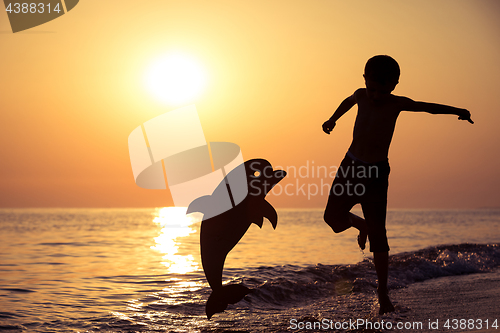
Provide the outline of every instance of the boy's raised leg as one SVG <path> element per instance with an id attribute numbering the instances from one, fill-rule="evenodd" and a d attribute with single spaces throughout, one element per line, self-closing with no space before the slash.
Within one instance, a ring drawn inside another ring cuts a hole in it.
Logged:
<path id="1" fill-rule="evenodd" d="M 368 234 L 368 227 L 365 220 L 362 218 L 354 214 L 350 213 L 349 214 L 349 218 L 351 225 L 355 228 L 359 230 L 358 240 L 358 244 L 362 251 L 363 250 L 364 250 L 366 246 L 366 242 Z"/>
<path id="2" fill-rule="evenodd" d="M 380 309 L 378 314 L 382 314 L 395 311 L 394 307 L 388 296 L 388 288 L 387 284 L 388 280 L 388 252 L 373 252 L 374 262 L 378 280 L 378 287 L 377 292 L 379 300 Z"/>

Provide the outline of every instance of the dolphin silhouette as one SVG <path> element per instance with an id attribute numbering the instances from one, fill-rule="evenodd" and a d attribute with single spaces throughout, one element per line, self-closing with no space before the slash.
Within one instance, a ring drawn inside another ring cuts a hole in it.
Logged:
<path id="1" fill-rule="evenodd" d="M 206 304 L 206 313 L 208 320 L 216 313 L 223 312 L 229 304 L 233 304 L 239 301 L 252 290 L 241 284 L 235 284 L 222 286 L 222 275 L 224 263 L 227 255 L 243 236 L 253 222 L 262 228 L 264 216 L 270 221 L 275 230 L 277 223 L 277 212 L 269 202 L 264 199 L 267 194 L 287 173 L 283 170 L 274 170 L 270 163 L 264 159 L 253 159 L 243 163 L 230 172 L 214 191 L 211 195 L 203 196 L 194 200 L 188 207 L 186 214 L 197 212 L 205 213 L 210 212 L 208 219 L 203 218 L 201 226 L 200 240 L 202 264 L 208 283 L 213 290 Z M 242 171 L 241 167 L 245 170 L 248 189 L 248 193 L 244 199 L 233 207 L 217 215 L 212 213 L 222 205 L 229 189 L 227 180 L 235 173 Z"/>

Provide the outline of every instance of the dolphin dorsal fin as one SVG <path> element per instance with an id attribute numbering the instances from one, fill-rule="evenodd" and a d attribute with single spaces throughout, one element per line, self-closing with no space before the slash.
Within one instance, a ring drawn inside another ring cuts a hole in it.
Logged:
<path id="1" fill-rule="evenodd" d="M 210 207 L 211 201 L 211 197 L 210 195 L 206 195 L 198 198 L 192 201 L 189 205 L 186 212 L 186 215 L 195 212 L 206 213 L 206 212 Z"/>

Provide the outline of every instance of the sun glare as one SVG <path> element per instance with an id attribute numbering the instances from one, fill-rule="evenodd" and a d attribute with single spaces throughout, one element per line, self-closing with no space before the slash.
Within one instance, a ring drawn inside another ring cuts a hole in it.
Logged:
<path id="1" fill-rule="evenodd" d="M 165 104 L 176 105 L 191 102 L 200 95 L 206 83 L 206 73 L 196 60 L 187 55 L 178 53 L 166 55 L 155 60 L 147 69 L 145 75 L 145 81 L 146 89 L 156 98 Z"/>
<path id="2" fill-rule="evenodd" d="M 151 247 L 153 249 L 163 253 L 163 260 L 162 264 L 166 266 L 169 272 L 183 274 L 199 270 L 197 262 L 192 254 L 184 253 L 179 249 L 181 244 L 180 242 L 191 234 L 196 232 L 195 228 L 191 227 L 192 224 L 202 221 L 200 217 L 193 214 L 186 216 L 187 207 L 165 207 L 157 210 L 157 215 L 152 221 L 162 226 L 161 234 L 155 238 L 156 245 Z"/>

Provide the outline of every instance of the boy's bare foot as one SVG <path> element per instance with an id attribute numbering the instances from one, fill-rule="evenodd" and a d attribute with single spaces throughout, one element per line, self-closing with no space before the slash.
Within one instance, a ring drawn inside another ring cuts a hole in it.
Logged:
<path id="1" fill-rule="evenodd" d="M 363 250 L 364 250 L 366 246 L 366 242 L 368 234 L 367 232 L 367 228 L 363 230 L 360 230 L 358 237 L 358 244 L 362 251 Z"/>
<path id="2" fill-rule="evenodd" d="M 359 234 L 357 240 L 358 240 L 358 244 L 362 251 L 363 250 L 364 250 L 366 246 L 366 242 L 368 234 L 368 227 L 365 220 L 351 213 L 350 216 L 350 221 L 353 227 L 359 230 Z"/>
<path id="3" fill-rule="evenodd" d="M 396 311 L 392 303 L 389 298 L 387 290 L 383 291 L 384 290 L 377 290 L 377 294 L 378 294 L 380 308 L 379 313 L 381 315 L 387 313 Z"/>

